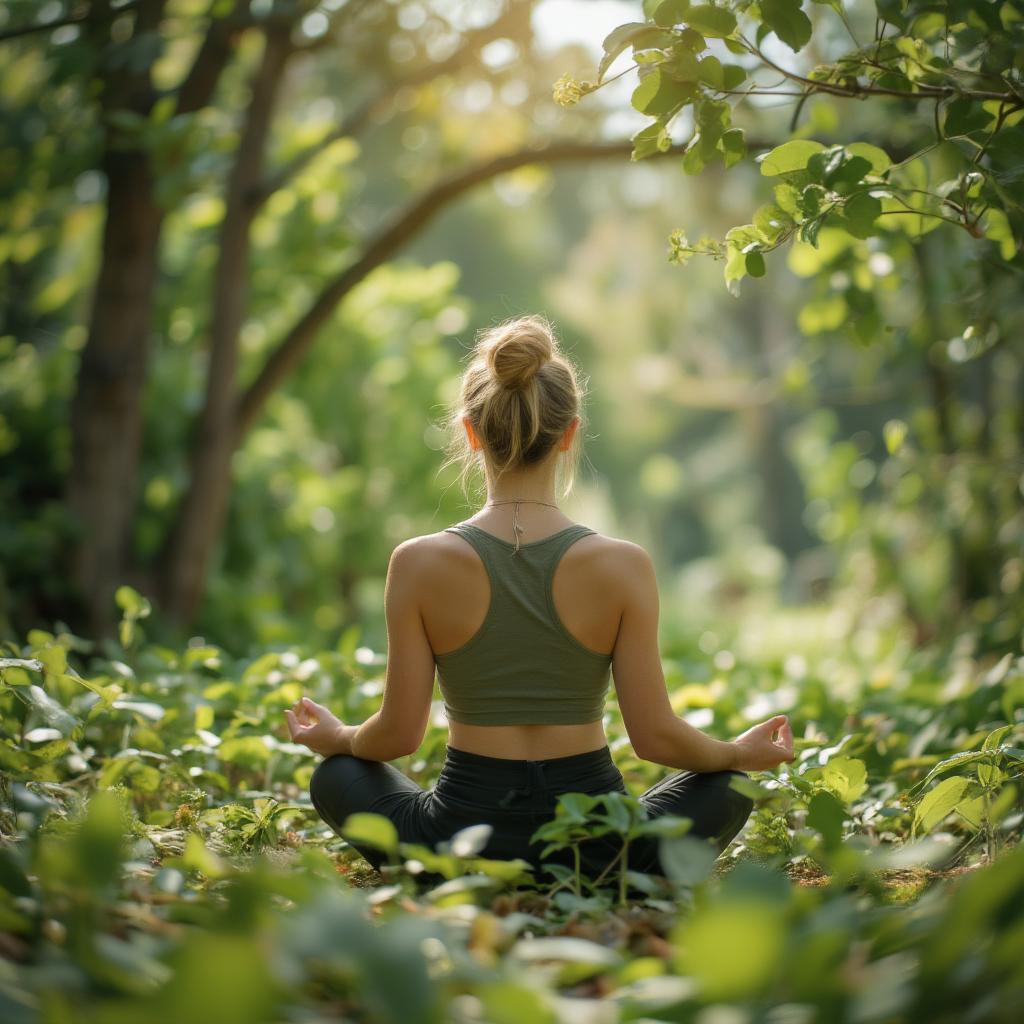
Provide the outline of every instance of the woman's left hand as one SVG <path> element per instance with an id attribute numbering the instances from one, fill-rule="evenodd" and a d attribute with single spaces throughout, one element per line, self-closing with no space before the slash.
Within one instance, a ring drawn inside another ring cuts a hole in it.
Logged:
<path id="1" fill-rule="evenodd" d="M 328 709 L 307 697 L 303 697 L 289 708 L 285 713 L 292 740 L 306 746 L 313 751 L 326 757 L 334 754 L 351 752 L 351 736 L 355 729 L 345 724 Z"/>

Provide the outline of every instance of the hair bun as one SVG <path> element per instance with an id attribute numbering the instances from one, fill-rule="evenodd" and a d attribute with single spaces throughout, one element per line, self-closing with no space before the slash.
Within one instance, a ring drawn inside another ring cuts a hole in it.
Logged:
<path id="1" fill-rule="evenodd" d="M 500 384 L 511 390 L 521 390 L 529 385 L 543 365 L 550 361 L 554 354 L 554 341 L 550 326 L 540 317 L 531 316 L 512 320 L 501 325 L 489 341 L 486 351 L 487 364 Z"/>

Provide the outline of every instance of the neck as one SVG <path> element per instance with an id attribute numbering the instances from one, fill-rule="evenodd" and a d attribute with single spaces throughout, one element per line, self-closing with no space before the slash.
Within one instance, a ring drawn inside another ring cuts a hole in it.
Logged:
<path id="1" fill-rule="evenodd" d="M 521 492 L 517 491 L 508 493 L 489 493 L 485 503 L 508 502 L 519 500 L 525 502 L 541 502 L 552 505 L 557 506 L 558 502 L 557 497 L 552 493 L 545 492 L 537 493 Z"/>
<path id="2" fill-rule="evenodd" d="M 515 474 L 507 471 L 496 484 L 492 479 L 488 479 L 487 502 L 512 501 L 517 499 L 546 502 L 558 506 L 558 499 L 555 493 L 554 476 L 550 473 L 523 473 Z"/>

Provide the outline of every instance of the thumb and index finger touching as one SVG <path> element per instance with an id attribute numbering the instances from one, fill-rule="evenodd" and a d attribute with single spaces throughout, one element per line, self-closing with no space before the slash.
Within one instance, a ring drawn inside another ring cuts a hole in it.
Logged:
<path id="1" fill-rule="evenodd" d="M 793 752 L 793 735 L 791 725 L 787 716 L 781 715 L 776 717 L 772 721 L 777 723 L 772 733 L 778 731 L 778 739 L 777 744 L 785 751 L 792 756 Z"/>
<path id="2" fill-rule="evenodd" d="M 307 724 L 300 722 L 294 710 L 290 708 L 285 710 L 285 714 L 290 734 L 292 739 L 297 739 L 311 727 Z"/>
<path id="3" fill-rule="evenodd" d="M 793 754 L 793 737 L 791 725 L 788 716 L 784 714 L 778 714 L 767 720 L 762 724 L 771 742 L 789 754 Z"/>

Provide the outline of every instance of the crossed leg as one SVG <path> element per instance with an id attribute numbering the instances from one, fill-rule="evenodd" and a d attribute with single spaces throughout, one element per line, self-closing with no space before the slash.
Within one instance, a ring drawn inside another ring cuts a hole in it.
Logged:
<path id="1" fill-rule="evenodd" d="M 339 835 L 348 815 L 367 811 L 384 815 L 394 823 L 401 842 L 418 843 L 432 849 L 444 837 L 423 812 L 428 792 L 389 763 L 366 760 L 350 755 L 334 755 L 321 761 L 310 780 L 310 797 L 320 817 Z M 720 855 L 740 831 L 753 809 L 753 800 L 729 787 L 732 777 L 747 777 L 743 772 L 729 770 L 716 772 L 678 771 L 662 779 L 639 796 L 650 819 L 668 814 L 693 819 L 689 835 L 709 841 Z M 630 843 L 629 866 L 635 871 L 664 875 L 659 858 L 659 844 L 656 838 L 644 837 Z M 581 844 L 581 854 L 589 874 L 597 875 L 622 846 L 618 838 L 603 837 Z M 377 870 L 387 858 L 382 851 L 364 843 L 349 842 Z"/>
<path id="2" fill-rule="evenodd" d="M 745 824 L 754 806 L 753 799 L 729 787 L 733 777 L 748 778 L 745 772 L 732 770 L 712 772 L 678 771 L 664 778 L 644 792 L 640 799 L 651 819 L 667 814 L 691 818 L 693 823 L 687 835 L 708 840 L 720 855 Z M 640 871 L 663 874 L 658 861 L 658 840 L 650 840 L 640 844 L 635 858 L 631 850 L 630 861 Z"/>
<path id="3" fill-rule="evenodd" d="M 320 816 L 339 836 L 347 816 L 359 812 L 377 813 L 388 817 L 395 826 L 401 842 L 418 843 L 433 847 L 433 838 L 425 828 L 419 810 L 425 791 L 405 774 L 388 763 L 363 759 L 350 755 L 337 754 L 323 759 L 314 770 L 309 786 L 312 803 Z M 349 840 L 350 844 L 377 870 L 386 860 L 386 854 L 376 847 Z"/>

